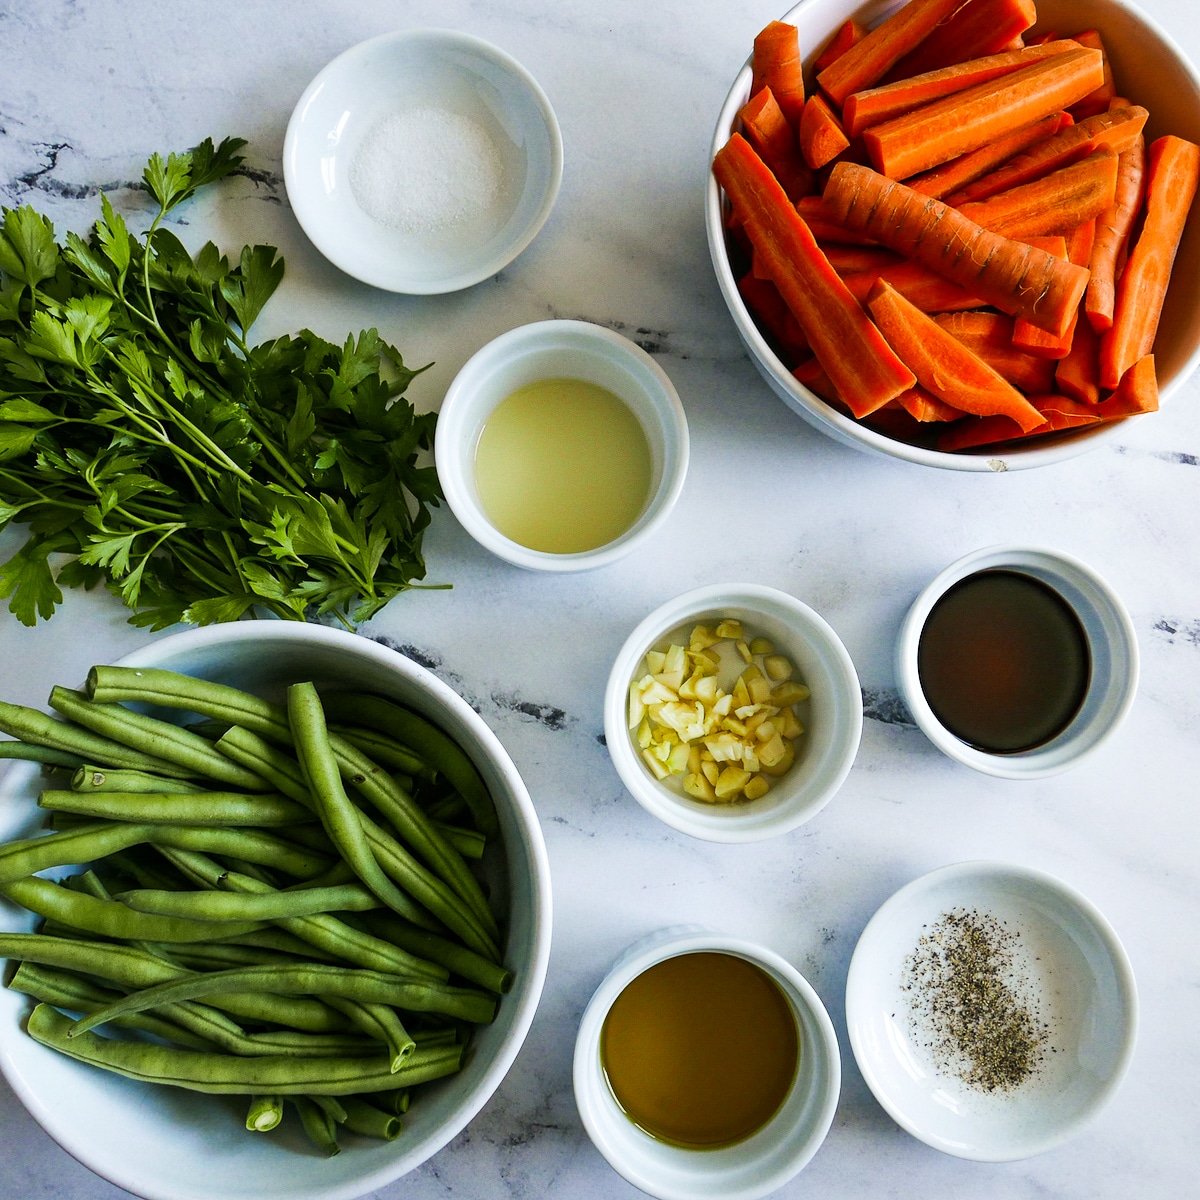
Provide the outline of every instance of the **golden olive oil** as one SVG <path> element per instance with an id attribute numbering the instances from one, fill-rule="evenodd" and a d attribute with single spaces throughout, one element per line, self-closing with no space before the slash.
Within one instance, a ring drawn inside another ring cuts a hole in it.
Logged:
<path id="1" fill-rule="evenodd" d="M 622 400 L 603 387 L 581 379 L 553 378 L 527 383 L 503 399 L 484 424 L 475 452 L 475 478 L 483 509 L 496 529 L 513 541 L 536 551 L 565 554 L 592 551 L 618 538 L 639 519 L 649 496 L 653 468 L 648 440 L 638 418 Z"/>
<path id="2" fill-rule="evenodd" d="M 627 985 L 610 1009 L 601 1032 L 601 1062 L 615 1099 L 631 1120 L 656 1139 L 685 1148 L 714 1149 L 737 1143 L 763 1127 L 778 1111 L 792 1085 L 800 1056 L 799 1032 L 791 1006 L 776 983 L 758 966 L 732 954 L 705 952 L 675 956 L 648 969 Z"/>

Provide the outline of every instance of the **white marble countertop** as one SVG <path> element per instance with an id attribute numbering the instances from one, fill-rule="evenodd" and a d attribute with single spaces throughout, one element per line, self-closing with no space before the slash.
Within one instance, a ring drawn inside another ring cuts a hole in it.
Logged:
<path id="1" fill-rule="evenodd" d="M 272 242 L 287 258 L 287 277 L 257 330 L 261 337 L 307 325 L 333 339 L 373 324 L 414 363 L 437 363 L 412 389 L 419 407 L 434 407 L 459 366 L 488 339 L 525 321 L 573 316 L 616 328 L 644 344 L 675 381 L 691 423 L 693 463 L 680 506 L 660 534 L 640 551 L 599 573 L 556 578 L 520 572 L 479 549 L 443 509 L 425 541 L 431 579 L 454 589 L 403 595 L 361 632 L 391 643 L 430 667 L 479 708 L 522 770 L 546 832 L 555 886 L 555 943 L 543 1001 L 528 1041 L 499 1092 L 461 1135 L 416 1172 L 376 1194 L 412 1200 L 635 1197 L 586 1139 L 572 1099 L 569 1060 L 585 1002 L 619 950 L 662 925 L 697 920 L 764 943 L 792 960 L 825 999 L 842 1043 L 845 1086 L 827 1143 L 780 1197 L 1064 1197 L 1193 1196 L 1200 1150 L 1200 941 L 1200 805 L 1200 389 L 1193 380 L 1155 417 L 1129 422 L 1119 441 L 1059 466 L 992 477 L 933 471 L 846 450 L 808 427 L 771 395 L 742 351 L 713 279 L 703 232 L 702 195 L 712 121 L 756 31 L 780 12 L 779 0 L 542 3 L 538 0 L 316 0 L 302 5 L 222 0 L 199 6 L 128 0 L 0 2 L 0 200 L 38 205 L 62 227 L 86 228 L 96 211 L 98 185 L 135 218 L 146 199 L 130 189 L 150 151 L 186 148 L 205 136 L 247 136 L 250 170 L 179 214 L 187 241 Z M 938 1154 L 898 1129 L 870 1095 L 848 1049 L 843 1004 L 848 957 L 870 914 L 900 885 L 937 865 L 986 856 L 1055 872 L 1095 901 L 1123 938 L 1138 977 L 1143 1021 L 1133 1069 L 1111 1106 L 1072 1143 L 1036 1159 L 997 1167 Z M 559 204 L 536 242 L 500 276 L 454 296 L 406 299 L 359 285 L 323 261 L 293 221 L 282 186 L 280 152 L 288 114 L 310 77 L 340 50 L 382 31 L 424 24 L 471 31 L 514 53 L 542 84 L 561 118 L 567 161 Z M 653 821 L 624 791 L 600 741 L 602 693 L 609 665 L 631 627 L 660 602 L 695 584 L 750 579 L 785 589 L 821 611 L 843 638 L 860 672 L 868 717 L 858 761 L 841 793 L 814 821 L 782 839 L 744 847 L 702 844 Z M 905 720 L 894 690 L 890 651 L 903 611 L 926 580 L 967 550 L 1002 541 L 1037 542 L 1076 554 L 1110 580 L 1132 611 L 1144 662 L 1139 698 L 1112 742 L 1069 774 L 1030 784 L 986 779 L 945 759 Z M 70 595 L 54 620 L 30 630 L 0 610 L 0 683 L 5 699 L 41 706 L 49 689 L 148 640 L 103 591 Z M 0 1082 L 0 1196 L 95 1200 L 124 1195 L 61 1152 Z M 1197 59 L 1200 30 L 1183 0 L 1144 0 L 1143 6 Z M 0 536 L 0 560 L 19 544 L 12 530 Z"/>

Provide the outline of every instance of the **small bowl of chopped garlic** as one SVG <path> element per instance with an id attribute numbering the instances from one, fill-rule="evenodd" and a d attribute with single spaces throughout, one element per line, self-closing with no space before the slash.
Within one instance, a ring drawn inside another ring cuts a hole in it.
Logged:
<path id="1" fill-rule="evenodd" d="M 853 662 L 833 628 L 811 608 L 785 592 L 758 584 L 706 585 L 667 602 L 638 625 L 619 652 L 609 678 L 604 704 L 605 736 L 610 755 L 625 787 L 645 809 L 675 829 L 712 842 L 749 842 L 783 834 L 815 816 L 843 784 L 857 753 L 863 721 L 860 686 Z"/>

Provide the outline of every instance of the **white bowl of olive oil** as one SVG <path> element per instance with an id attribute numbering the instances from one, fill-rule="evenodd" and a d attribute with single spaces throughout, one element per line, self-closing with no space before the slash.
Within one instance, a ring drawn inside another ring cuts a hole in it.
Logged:
<path id="1" fill-rule="evenodd" d="M 574 1092 L 581 1119 L 593 1143 L 619 1175 L 659 1200 L 694 1200 L 698 1197 L 753 1200 L 780 1188 L 813 1158 L 831 1126 L 840 1093 L 840 1058 L 835 1031 L 819 996 L 789 962 L 762 946 L 693 926 L 661 930 L 634 944 L 618 960 L 594 994 L 581 1021 L 574 1056 Z"/>
<path id="2" fill-rule="evenodd" d="M 689 456 L 688 428 L 682 405 L 668 376 L 645 351 L 612 330 L 582 321 L 554 320 L 518 327 L 484 346 L 461 369 L 442 402 L 435 443 L 435 463 L 448 504 L 466 530 L 486 549 L 518 566 L 533 570 L 568 572 L 602 567 L 635 549 L 665 522 L 683 487 Z"/>

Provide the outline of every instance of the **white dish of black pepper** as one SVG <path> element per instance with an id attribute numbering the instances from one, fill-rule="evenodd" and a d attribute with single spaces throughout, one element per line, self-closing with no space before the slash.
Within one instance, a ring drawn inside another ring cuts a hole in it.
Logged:
<path id="1" fill-rule="evenodd" d="M 982 1161 L 1009 1161 L 1037 1155 L 1063 1143 L 1097 1115 L 1114 1093 L 1130 1064 L 1136 1035 L 1137 997 L 1130 963 L 1114 930 L 1090 902 L 1056 877 L 1032 869 L 995 862 L 968 862 L 942 868 L 911 882 L 886 901 L 864 929 L 851 961 L 846 994 L 847 1025 L 855 1059 L 874 1095 L 897 1123 L 920 1140 L 949 1154 Z"/>

